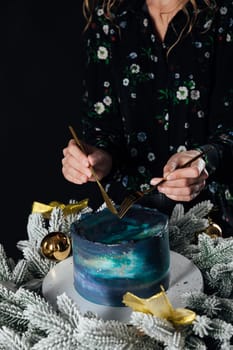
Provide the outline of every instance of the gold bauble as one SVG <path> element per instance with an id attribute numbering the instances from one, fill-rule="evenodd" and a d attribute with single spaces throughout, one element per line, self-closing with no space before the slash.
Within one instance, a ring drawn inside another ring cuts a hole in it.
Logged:
<path id="1" fill-rule="evenodd" d="M 71 243 L 70 239 L 66 234 L 59 232 L 50 232 L 49 234 L 44 237 L 41 243 L 41 251 L 43 255 L 44 256 L 50 260 L 57 261 L 61 261 L 65 259 L 70 255 L 71 249 Z"/>
<path id="2" fill-rule="evenodd" d="M 209 226 L 206 228 L 204 232 L 212 238 L 214 238 L 221 237 L 222 235 L 222 231 L 221 227 L 217 224 L 211 221 Z"/>
<path id="3" fill-rule="evenodd" d="M 201 231 L 196 233 L 196 237 L 198 240 L 198 235 L 202 233 L 205 233 L 210 236 L 210 237 L 214 239 L 220 237 L 222 237 L 222 230 L 220 226 L 214 222 L 212 220 L 209 216 L 208 218 L 209 224 L 205 229 Z"/>

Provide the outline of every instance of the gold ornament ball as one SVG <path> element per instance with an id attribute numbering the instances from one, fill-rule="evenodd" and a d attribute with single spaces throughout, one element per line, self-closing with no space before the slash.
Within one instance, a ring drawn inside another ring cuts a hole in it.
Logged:
<path id="1" fill-rule="evenodd" d="M 50 232 L 49 234 L 44 237 L 41 243 L 41 251 L 44 256 L 50 260 L 57 261 L 61 261 L 65 259 L 70 255 L 71 249 L 71 243 L 70 239 L 66 234 L 59 232 Z"/>
<path id="2" fill-rule="evenodd" d="M 217 224 L 213 222 L 210 222 L 210 225 L 206 228 L 205 233 L 211 237 L 211 238 L 215 238 L 223 236 L 222 235 L 222 231 L 221 227 Z"/>

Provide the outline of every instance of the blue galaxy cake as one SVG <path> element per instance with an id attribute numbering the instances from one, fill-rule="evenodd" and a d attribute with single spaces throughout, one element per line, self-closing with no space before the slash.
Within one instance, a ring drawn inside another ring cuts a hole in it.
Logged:
<path id="1" fill-rule="evenodd" d="M 154 209 L 144 208 L 138 205 L 134 205 L 121 220 L 107 209 L 91 213 L 83 214 L 80 219 L 71 225 L 71 232 L 73 252 L 74 280 L 74 286 L 76 291 L 85 299 L 96 304 L 112 306 L 124 306 L 122 302 L 123 295 L 128 291 L 140 297 L 147 298 L 160 291 L 160 284 L 167 290 L 169 283 L 169 278 L 170 256 L 168 230 L 168 221 L 167 216 Z"/>

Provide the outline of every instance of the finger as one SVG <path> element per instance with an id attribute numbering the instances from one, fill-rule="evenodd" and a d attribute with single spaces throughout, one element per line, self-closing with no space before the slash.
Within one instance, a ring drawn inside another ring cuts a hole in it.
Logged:
<path id="1" fill-rule="evenodd" d="M 164 176 L 165 177 L 166 177 L 172 172 L 176 169 L 179 169 L 184 167 L 185 163 L 192 161 L 193 158 L 200 154 L 198 151 L 194 150 L 189 150 L 191 151 L 180 152 L 173 155 L 168 161 L 163 170 Z M 195 165 L 199 168 L 200 172 L 204 169 L 205 165 L 205 161 L 200 157 L 191 163 L 191 167 Z"/>
<path id="2" fill-rule="evenodd" d="M 78 159 L 68 153 L 62 160 L 62 164 L 66 169 L 76 171 L 88 177 L 89 179 L 92 175 L 92 173 L 89 166 L 89 164 L 87 168 L 85 161 L 84 164 L 84 166 L 82 160 L 81 162 L 79 157 Z"/>
<path id="3" fill-rule="evenodd" d="M 165 178 L 177 168 L 178 168 L 178 165 L 176 161 L 169 161 L 169 163 L 167 163 L 164 167 L 163 171 L 164 177 Z"/>
<path id="4" fill-rule="evenodd" d="M 164 179 L 162 178 L 153 178 L 150 180 L 150 184 L 153 186 L 155 186 L 162 180 Z"/>
<path id="5" fill-rule="evenodd" d="M 85 167 L 89 167 L 90 165 L 87 155 L 80 149 L 74 140 L 70 140 L 69 142 L 67 156 L 68 154 L 72 156 L 76 159 L 77 159 L 79 163 L 80 163 Z"/>
<path id="6" fill-rule="evenodd" d="M 84 166 L 78 157 L 78 159 L 73 156 L 68 152 L 64 158 L 62 160 L 62 165 L 63 173 L 67 180 L 68 179 L 69 179 L 73 182 L 79 184 L 85 183 L 88 181 L 94 181 L 90 167 L 88 167 Z"/>
<path id="7" fill-rule="evenodd" d="M 205 185 L 205 181 L 208 177 L 208 176 L 205 171 L 199 177 L 195 178 L 187 178 L 189 177 L 184 178 L 180 178 L 172 180 L 168 180 L 159 185 L 158 188 L 162 190 L 163 189 L 167 189 L 171 188 L 172 189 L 176 188 L 179 190 L 181 190 L 183 188 L 191 188 L 192 186 L 199 185 Z"/>
<path id="8" fill-rule="evenodd" d="M 82 167 L 80 171 L 78 168 L 69 165 L 68 163 L 68 166 L 66 162 L 63 158 L 62 162 L 63 166 L 62 167 L 62 172 L 65 178 L 69 180 L 69 179 L 73 182 L 77 184 L 81 184 L 86 183 L 89 181 L 93 182 L 97 180 L 95 178 L 92 173 L 92 172 L 88 167 L 87 171 L 85 168 L 83 171 Z"/>
<path id="9" fill-rule="evenodd" d="M 197 192 L 193 193 L 187 196 L 183 196 L 177 195 L 179 196 L 173 195 L 167 195 L 166 193 L 166 197 L 167 197 L 173 200 L 173 201 L 182 202 L 189 202 L 196 198 L 200 193 L 201 192 Z"/>
<path id="10" fill-rule="evenodd" d="M 171 180 L 173 180 L 181 178 L 198 178 L 205 168 L 205 161 L 204 163 L 200 162 L 197 162 L 199 163 L 186 168 L 178 169 L 175 170 L 171 173 L 166 176 L 166 179 L 170 181 Z"/>
<path id="11" fill-rule="evenodd" d="M 80 185 L 88 182 L 89 180 L 89 178 L 83 174 L 76 170 L 71 168 L 67 168 L 63 166 L 62 168 L 62 172 L 64 176 L 67 180 Z"/>
<path id="12" fill-rule="evenodd" d="M 168 197 L 177 201 L 189 201 L 196 197 L 204 188 L 206 183 L 204 179 L 203 179 L 190 184 L 186 186 L 177 187 L 165 185 L 165 183 L 164 182 L 164 186 L 158 186 L 158 191 L 164 194 Z M 174 183 L 178 183 L 178 181 L 174 181 Z M 180 180 L 179 183 L 180 185 Z"/>
<path id="13" fill-rule="evenodd" d="M 64 148 L 62 152 L 63 152 L 63 153 L 64 158 L 67 154 L 68 150 L 67 146 L 66 148 Z"/>

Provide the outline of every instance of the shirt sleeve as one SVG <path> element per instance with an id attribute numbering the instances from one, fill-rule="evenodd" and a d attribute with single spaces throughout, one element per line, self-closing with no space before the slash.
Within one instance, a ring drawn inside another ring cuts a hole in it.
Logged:
<path id="1" fill-rule="evenodd" d="M 233 183 L 233 167 L 229 165 L 233 163 L 233 88 L 232 84 L 233 80 L 233 72 L 232 68 L 233 56 L 233 30 L 232 23 L 233 15 L 232 6 L 230 5 L 227 7 L 219 7 L 219 16 L 217 17 L 215 49 L 215 55 L 213 65 L 213 91 L 210 98 L 209 119 L 210 130 L 209 145 L 204 145 L 198 148 L 205 151 L 210 146 L 210 150 L 206 155 L 207 169 L 210 175 L 210 180 L 214 180 L 223 183 Z"/>

